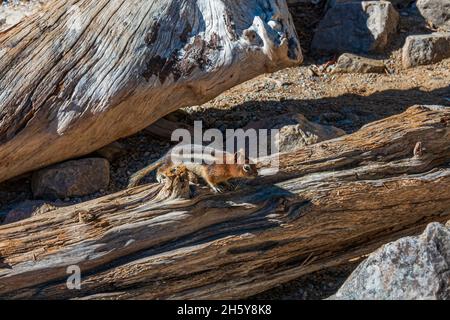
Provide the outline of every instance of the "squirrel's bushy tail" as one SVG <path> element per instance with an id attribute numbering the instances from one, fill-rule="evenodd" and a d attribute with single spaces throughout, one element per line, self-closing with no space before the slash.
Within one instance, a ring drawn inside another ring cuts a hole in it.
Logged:
<path id="1" fill-rule="evenodd" d="M 136 187 L 143 178 L 150 173 L 161 166 L 163 162 L 161 159 L 160 159 L 155 162 L 137 172 L 130 177 L 128 185 L 128 188 Z"/>

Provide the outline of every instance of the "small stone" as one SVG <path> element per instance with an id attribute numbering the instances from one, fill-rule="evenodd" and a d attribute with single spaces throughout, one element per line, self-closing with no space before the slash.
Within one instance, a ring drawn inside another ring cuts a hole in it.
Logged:
<path id="1" fill-rule="evenodd" d="M 380 52 L 384 50 L 391 40 L 392 36 L 396 33 L 399 21 L 399 15 L 390 2 L 384 1 L 364 1 L 358 2 L 338 3 L 328 10 L 324 17 L 319 24 L 311 45 L 313 51 L 322 54 L 330 54 L 346 52 L 359 53 Z"/>
<path id="2" fill-rule="evenodd" d="M 450 32 L 450 0 L 417 0 L 416 4 L 417 8 L 422 16 L 431 24 L 435 27 L 437 27 Z"/>
<path id="3" fill-rule="evenodd" d="M 339 58 L 332 72 L 333 73 L 384 73 L 385 69 L 385 66 L 383 61 L 368 58 L 348 53 L 343 53 Z"/>
<path id="4" fill-rule="evenodd" d="M 32 180 L 32 190 L 35 197 L 52 198 L 50 199 L 58 198 L 62 199 L 72 197 L 88 195 L 94 193 L 103 188 L 106 189 L 110 180 L 110 174 L 109 163 L 106 159 L 98 158 L 88 158 L 84 159 L 69 161 L 42 169 L 33 173 Z"/>
<path id="5" fill-rule="evenodd" d="M 331 126 L 327 126 L 311 122 L 305 118 L 302 114 L 295 113 L 291 113 L 272 118 L 251 123 L 246 126 L 243 130 L 254 129 L 279 129 L 279 134 L 275 137 L 276 143 L 280 152 L 285 152 L 294 151 L 308 145 L 335 138 L 345 134 L 344 130 Z"/>
<path id="6" fill-rule="evenodd" d="M 447 58 L 450 58 L 450 33 L 432 33 L 434 34 L 419 35 L 415 35 L 407 37 L 405 44 L 402 50 L 402 62 L 404 67 L 408 68 L 420 65 L 425 65 L 435 63 Z"/>

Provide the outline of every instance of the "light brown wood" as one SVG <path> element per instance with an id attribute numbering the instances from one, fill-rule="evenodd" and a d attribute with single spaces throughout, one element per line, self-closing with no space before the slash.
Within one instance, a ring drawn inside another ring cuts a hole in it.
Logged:
<path id="1" fill-rule="evenodd" d="M 139 187 L 74 206 L 64 208 L 23 221 L 0 227 L 0 297 L 5 298 L 163 299 L 196 298 L 209 299 L 244 298 L 300 276 L 369 253 L 385 242 L 402 236 L 420 232 L 428 222 L 450 220 L 450 108 L 415 106 L 400 114 L 368 125 L 353 134 L 306 147 L 298 152 L 281 155 L 281 172 L 274 176 L 258 178 L 237 191 L 219 195 L 211 194 L 207 188 L 198 190 L 195 197 L 190 198 L 187 180 L 183 175 L 177 175 L 164 186 L 153 184 Z M 68 290 L 66 286 L 66 267 L 77 264 L 82 270 L 82 290 Z M 422 142 L 422 154 L 413 155 L 417 142 Z"/>
<path id="2" fill-rule="evenodd" d="M 90 153 L 118 139 L 138 132 L 165 115 L 181 107 L 200 104 L 213 98 L 229 88 L 263 73 L 299 64 L 302 60 L 300 45 L 285 1 L 267 0 L 232 1 L 228 0 L 173 0 L 159 1 L 121 0 L 53 0 L 33 15 L 0 34 L 0 182 L 47 165 Z"/>

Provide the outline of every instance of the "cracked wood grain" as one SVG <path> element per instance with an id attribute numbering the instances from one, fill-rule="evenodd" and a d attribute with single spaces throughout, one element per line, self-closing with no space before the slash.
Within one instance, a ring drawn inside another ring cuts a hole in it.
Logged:
<path id="1" fill-rule="evenodd" d="M 64 160 L 88 154 L 120 138 L 131 135 L 145 128 L 163 116 L 181 107 L 200 104 L 215 97 L 227 89 L 263 73 L 299 64 L 302 60 L 301 50 L 285 1 L 265 0 L 253 0 L 242 2 L 231 0 L 173 0 L 163 1 L 53 0 L 40 11 L 0 34 L 0 181 Z M 245 35 L 251 31 L 256 36 L 251 39 Z"/>
<path id="2" fill-rule="evenodd" d="M 0 297 L 5 298 L 160 299 L 234 299 L 247 297 L 303 275 L 369 253 L 387 241 L 419 232 L 430 221 L 447 221 L 450 217 L 450 108 L 435 106 L 414 106 L 403 113 L 371 124 L 350 135 L 306 147 L 298 151 L 280 156 L 281 172 L 276 176 L 259 178 L 238 191 L 214 196 L 206 189 L 197 190 L 196 197 L 188 198 L 188 182 L 181 175 L 167 185 L 146 185 L 0 227 Z M 66 288 L 66 267 L 72 264 L 78 264 L 82 271 L 82 289 L 73 291 Z M 413 155 L 417 142 L 421 142 L 423 150 L 421 156 Z"/>

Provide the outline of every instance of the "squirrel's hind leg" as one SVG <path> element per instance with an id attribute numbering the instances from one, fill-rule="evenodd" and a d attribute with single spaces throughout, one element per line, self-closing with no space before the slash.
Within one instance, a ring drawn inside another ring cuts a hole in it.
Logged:
<path id="1" fill-rule="evenodd" d="M 172 175 L 176 173 L 177 169 L 177 167 L 175 166 L 173 166 L 169 163 L 165 163 L 157 169 L 156 174 L 156 179 L 158 183 L 163 184 L 167 179 L 167 177 Z"/>
<path id="2" fill-rule="evenodd" d="M 164 181 L 168 178 L 162 173 L 157 173 L 156 178 L 157 182 L 161 184 L 165 182 Z"/>
<path id="3" fill-rule="evenodd" d="M 190 183 L 194 185 L 198 185 L 199 183 L 198 176 L 194 173 L 190 171 L 188 171 L 188 178 Z"/>

